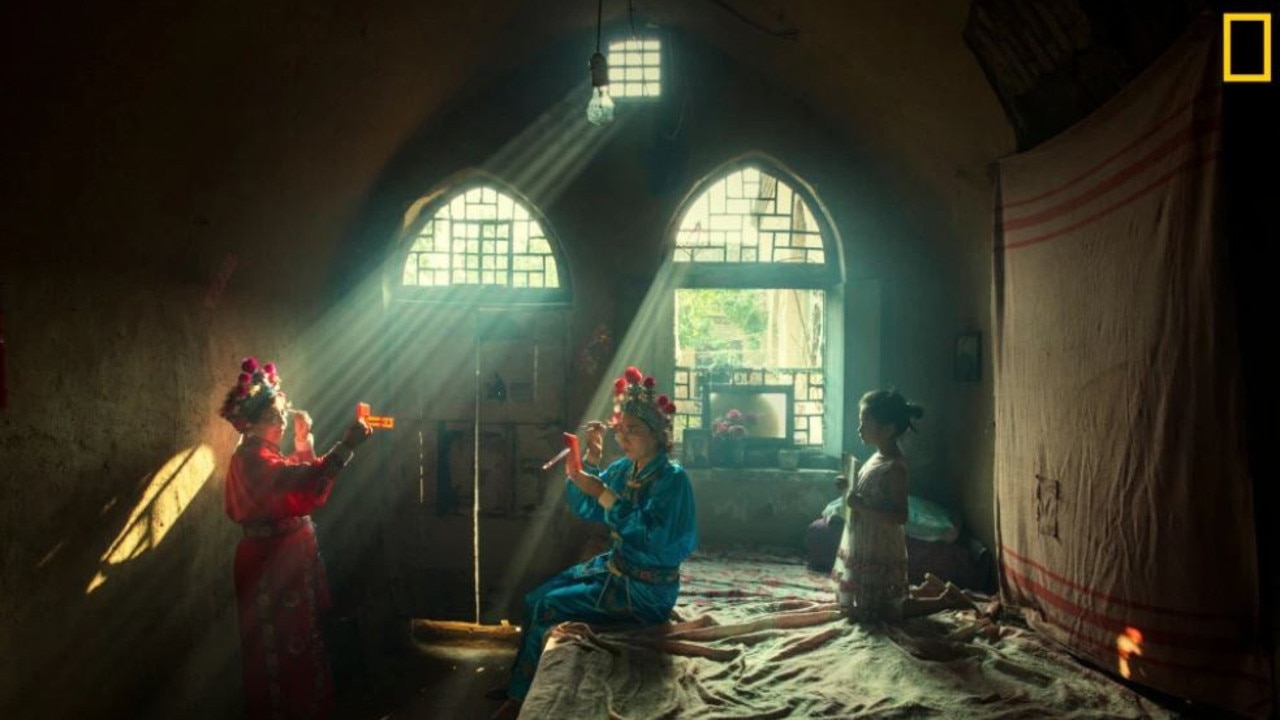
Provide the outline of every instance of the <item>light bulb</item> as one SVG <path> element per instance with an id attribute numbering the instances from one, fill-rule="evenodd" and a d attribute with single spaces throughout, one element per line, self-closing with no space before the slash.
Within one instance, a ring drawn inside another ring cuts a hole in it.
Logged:
<path id="1" fill-rule="evenodd" d="M 587 119 L 591 124 L 599 126 L 608 125 L 614 121 L 614 103 L 608 92 L 608 86 L 593 87 L 592 97 L 587 107 Z"/>

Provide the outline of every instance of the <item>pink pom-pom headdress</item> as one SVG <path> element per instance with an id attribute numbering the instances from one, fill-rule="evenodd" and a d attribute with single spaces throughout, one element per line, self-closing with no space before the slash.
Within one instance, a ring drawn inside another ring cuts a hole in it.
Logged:
<path id="1" fill-rule="evenodd" d="M 631 414 L 640 419 L 656 432 L 662 432 L 670 429 L 672 417 L 676 411 L 676 405 L 664 394 L 656 394 L 656 380 L 650 376 L 645 376 L 637 367 L 629 366 L 623 375 L 615 380 L 614 389 L 615 402 L 612 423 L 616 425 L 623 414 Z"/>
<path id="2" fill-rule="evenodd" d="M 261 365 L 255 357 L 247 357 L 242 361 L 236 384 L 227 393 L 219 415 L 230 422 L 236 430 L 243 433 L 260 420 L 265 410 L 273 405 L 276 397 L 285 395 L 280 387 L 280 379 L 274 362 Z"/>

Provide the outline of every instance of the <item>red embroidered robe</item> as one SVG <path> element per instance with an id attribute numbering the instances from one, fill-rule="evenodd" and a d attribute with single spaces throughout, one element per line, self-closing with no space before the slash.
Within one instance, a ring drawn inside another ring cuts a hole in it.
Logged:
<path id="1" fill-rule="evenodd" d="M 274 444 L 255 436 L 247 436 L 232 457 L 225 485 L 224 505 L 227 515 L 245 528 L 245 536 L 237 545 L 234 566 L 245 696 L 248 720 L 328 718 L 333 711 L 333 686 L 319 621 L 320 612 L 329 606 L 328 589 L 310 512 L 325 504 L 341 465 L 328 458 L 318 460 L 309 447 L 286 458 Z"/>

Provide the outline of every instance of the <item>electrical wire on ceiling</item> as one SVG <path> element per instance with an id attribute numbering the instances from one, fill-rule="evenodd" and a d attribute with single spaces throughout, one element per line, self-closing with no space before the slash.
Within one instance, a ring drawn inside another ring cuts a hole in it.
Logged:
<path id="1" fill-rule="evenodd" d="M 709 0 L 751 27 L 772 37 L 794 41 L 798 39 L 799 33 L 798 29 L 778 29 L 770 28 L 748 17 L 733 7 L 725 0 Z M 684 90 L 681 94 L 680 109 L 675 126 L 669 133 L 665 131 L 659 131 L 662 137 L 667 140 L 675 140 L 681 131 L 684 119 L 688 96 L 688 91 Z M 634 0 L 628 0 L 628 17 L 632 40 L 639 38 L 634 23 Z M 675 66 L 673 42 L 663 43 L 663 50 L 670 58 L 670 68 Z"/>
<path id="2" fill-rule="evenodd" d="M 766 34 L 780 39 L 797 40 L 799 35 L 799 30 L 794 28 L 781 30 L 770 28 L 748 17 L 733 7 L 725 0 L 709 0 L 713 3 L 733 15 L 746 24 Z"/>
<path id="3" fill-rule="evenodd" d="M 688 90 L 685 84 L 681 82 L 681 96 L 679 113 L 674 127 L 669 133 L 660 129 L 659 131 L 664 140 L 673 141 L 678 137 L 683 125 L 688 97 Z M 667 54 L 670 59 L 670 67 L 674 68 L 675 66 L 673 43 L 668 42 L 663 44 L 662 49 Z M 669 87 L 675 83 L 668 82 Z"/>

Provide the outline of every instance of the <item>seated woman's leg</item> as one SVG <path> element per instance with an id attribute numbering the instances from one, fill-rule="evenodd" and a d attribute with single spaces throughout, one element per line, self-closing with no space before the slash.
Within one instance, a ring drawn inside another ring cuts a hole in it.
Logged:
<path id="1" fill-rule="evenodd" d="M 549 594 L 561 589 L 583 583 L 579 576 L 581 566 L 574 566 L 556 575 L 527 594 L 524 600 L 521 628 L 522 632 L 521 644 L 511 671 L 512 677 L 506 692 L 510 698 L 523 699 L 532 680 L 546 631 L 554 622 L 547 624 L 540 623 L 539 618 L 543 611 L 544 600 Z"/>
<path id="2" fill-rule="evenodd" d="M 528 596 L 532 602 L 528 608 L 522 641 L 508 690 L 510 697 L 522 700 L 528 693 L 549 630 L 559 623 L 573 621 L 586 623 L 598 627 L 641 626 L 665 622 L 671 608 L 657 597 L 658 602 L 646 602 L 648 593 L 627 579 L 604 574 L 578 578 L 571 583 L 551 588 L 541 588 Z M 621 600 L 624 598 L 634 599 L 634 603 Z"/>

